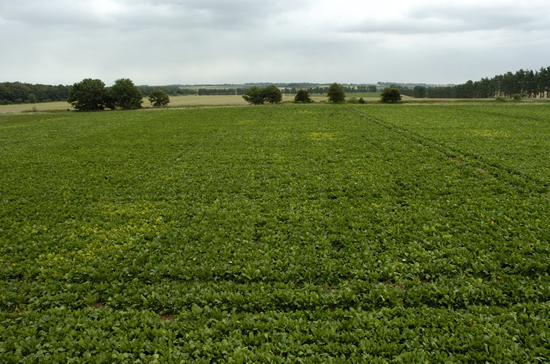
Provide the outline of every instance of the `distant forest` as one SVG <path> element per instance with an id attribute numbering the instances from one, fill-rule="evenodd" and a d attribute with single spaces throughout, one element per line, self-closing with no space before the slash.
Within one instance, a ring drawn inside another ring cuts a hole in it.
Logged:
<path id="1" fill-rule="evenodd" d="M 539 71 L 525 70 L 521 69 L 515 73 L 509 72 L 503 75 L 498 75 L 492 78 L 483 78 L 478 81 L 468 81 L 464 84 L 442 87 L 414 86 L 394 84 L 390 86 L 400 89 L 401 93 L 408 96 L 419 98 L 458 98 L 471 99 L 476 98 L 511 97 L 515 94 L 530 98 L 550 98 L 550 67 L 542 67 Z M 0 83 L 0 105 L 60 101 L 66 101 L 72 86 L 60 85 L 56 86 L 15 82 Z M 251 84 L 244 84 L 245 87 L 195 88 L 185 88 L 178 85 L 166 86 L 137 86 L 145 98 L 155 90 L 162 90 L 171 96 L 198 95 L 242 95 Z M 278 85 L 283 94 L 295 94 L 300 88 L 308 90 L 312 94 L 326 94 L 328 87 L 318 86 L 314 84 L 301 83 Z M 377 92 L 377 85 L 343 85 L 344 90 L 347 94 L 371 92 Z"/>
<path id="2" fill-rule="evenodd" d="M 56 86 L 36 84 L 36 85 L 17 82 L 10 82 L 6 83 L 0 83 L 0 105 L 5 104 L 11 104 L 34 103 L 42 102 L 63 101 L 67 99 L 72 86 L 68 86 L 60 85 Z"/>
<path id="3" fill-rule="evenodd" d="M 550 93 L 550 67 L 542 67 L 539 71 L 525 70 L 521 69 L 515 73 L 509 72 L 503 75 L 498 75 L 492 78 L 484 78 L 474 82 L 470 80 L 463 84 L 453 86 L 441 87 L 430 87 L 416 86 L 413 88 L 394 85 L 394 87 L 399 88 L 402 94 L 409 96 L 420 98 L 462 98 L 466 99 L 481 98 L 492 98 L 500 96 L 510 98 L 517 94 L 529 98 L 548 98 Z"/>

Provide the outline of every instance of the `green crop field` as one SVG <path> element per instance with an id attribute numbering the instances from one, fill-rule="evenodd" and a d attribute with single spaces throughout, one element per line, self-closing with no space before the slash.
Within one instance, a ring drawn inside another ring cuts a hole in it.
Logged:
<path id="1" fill-rule="evenodd" d="M 0 114 L 0 363 L 70 362 L 185 363 L 303 363 L 550 362 L 550 104 L 486 103 L 442 105 L 305 105 L 245 106 L 81 113 L 67 112 Z"/>

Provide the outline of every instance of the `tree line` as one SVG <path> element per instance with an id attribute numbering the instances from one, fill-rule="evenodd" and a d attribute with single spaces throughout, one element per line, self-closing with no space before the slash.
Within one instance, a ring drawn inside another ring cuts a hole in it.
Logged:
<path id="1" fill-rule="evenodd" d="M 550 67 L 542 68 L 538 71 L 520 69 L 514 73 L 510 72 L 490 78 L 484 78 L 475 82 L 470 80 L 463 84 L 443 87 L 433 87 L 415 86 L 414 88 L 398 86 L 402 94 L 418 98 L 428 97 L 429 98 L 466 98 L 464 99 L 503 97 L 511 98 L 515 95 L 528 98 L 550 98 Z"/>
<path id="2" fill-rule="evenodd" d="M 178 86 L 137 86 L 137 87 L 144 97 L 148 97 L 155 91 L 162 91 L 170 96 L 179 96 L 196 95 L 197 91 L 193 89 L 185 88 L 181 88 Z"/>
<path id="3" fill-rule="evenodd" d="M 249 88 L 225 88 L 227 89 L 219 88 L 201 88 L 197 90 L 195 90 L 197 95 L 201 96 L 218 95 L 243 95 L 246 91 Z"/>
<path id="4" fill-rule="evenodd" d="M 429 87 L 417 85 L 413 87 L 401 85 L 391 85 L 390 88 L 396 88 L 400 90 L 401 94 L 417 98 L 460 98 L 471 99 L 476 98 L 511 97 L 550 98 L 550 67 L 542 68 L 537 71 L 520 69 L 514 73 L 510 72 L 490 78 L 484 78 L 475 82 L 470 80 L 463 84 L 440 87 Z M 71 86 L 59 85 L 58 86 L 15 82 L 0 83 L 0 105 L 60 101 L 68 101 L 71 91 L 77 84 Z M 149 97 L 153 92 L 158 91 L 170 96 L 201 95 L 245 95 L 250 86 L 245 84 L 246 87 L 238 88 L 183 88 L 177 85 L 171 86 L 134 86 L 143 97 Z M 309 87 L 295 87 L 303 84 L 287 84 L 285 88 L 278 86 L 282 94 L 295 94 L 300 90 L 304 90 L 311 94 L 327 94 L 329 87 L 320 86 L 304 85 Z M 343 91 L 348 94 L 373 92 L 377 92 L 377 85 L 365 85 L 349 86 L 341 85 Z M 105 97 L 104 107 L 109 107 L 109 98 Z"/>
<path id="5" fill-rule="evenodd" d="M 67 99 L 71 88 L 71 86 L 58 85 L 58 86 L 22 83 L 18 82 L 5 82 L 0 84 L 0 105 L 46 102 L 59 101 L 63 101 Z"/>

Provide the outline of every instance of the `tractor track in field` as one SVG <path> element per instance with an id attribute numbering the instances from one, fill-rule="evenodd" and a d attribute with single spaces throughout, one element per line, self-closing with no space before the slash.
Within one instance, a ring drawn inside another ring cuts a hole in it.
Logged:
<path id="1" fill-rule="evenodd" d="M 513 185 L 517 183 L 513 179 L 518 177 L 526 181 L 532 190 L 538 193 L 545 194 L 549 194 L 547 182 L 541 180 L 513 168 L 507 167 L 491 161 L 479 155 L 473 153 L 469 153 L 452 146 L 450 146 L 437 140 L 412 131 L 406 128 L 398 126 L 385 120 L 371 116 L 354 108 L 347 107 L 347 109 L 361 116 L 367 120 L 403 137 L 440 153 L 444 155 L 446 159 L 474 169 L 479 172 L 493 177 L 499 179 L 503 179 Z M 534 189 L 533 184 L 539 187 Z"/>

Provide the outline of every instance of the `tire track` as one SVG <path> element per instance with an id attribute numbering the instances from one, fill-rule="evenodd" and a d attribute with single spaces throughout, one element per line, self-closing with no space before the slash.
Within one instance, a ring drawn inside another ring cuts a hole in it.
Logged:
<path id="1" fill-rule="evenodd" d="M 382 127 L 409 140 L 436 151 L 444 155 L 447 159 L 469 167 L 498 179 L 503 180 L 509 184 L 516 186 L 520 180 L 534 192 L 542 194 L 549 194 L 548 183 L 516 169 L 501 165 L 492 161 L 488 160 L 482 156 L 466 152 L 456 147 L 448 145 L 437 140 L 396 125 L 383 119 L 377 118 L 360 111 L 355 108 L 347 106 L 347 109 L 362 117 L 370 122 Z"/>

